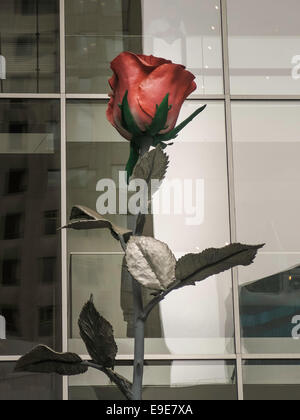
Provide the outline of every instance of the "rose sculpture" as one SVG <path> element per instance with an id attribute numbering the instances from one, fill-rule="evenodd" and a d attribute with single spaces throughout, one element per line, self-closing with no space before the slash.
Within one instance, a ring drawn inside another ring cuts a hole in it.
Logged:
<path id="1" fill-rule="evenodd" d="M 177 128 L 175 126 L 182 106 L 187 97 L 196 89 L 195 76 L 182 65 L 175 64 L 168 60 L 152 56 L 138 55 L 128 52 L 124 52 L 114 59 L 111 65 L 113 75 L 109 82 L 112 91 L 107 111 L 107 118 L 123 137 L 131 142 L 131 153 L 127 167 L 128 177 L 130 177 L 138 159 L 142 138 L 147 137 L 152 139 L 151 146 L 161 145 L 163 149 L 168 145 L 166 142 L 174 139 L 183 128 L 206 107 L 202 107 Z"/>
<path id="2" fill-rule="evenodd" d="M 141 400 L 143 385 L 144 351 L 145 324 L 152 310 L 172 292 L 181 288 L 194 285 L 210 277 L 240 265 L 245 266 L 251 265 L 258 251 L 263 245 L 232 244 L 219 249 L 211 248 L 195 254 L 188 254 L 177 260 L 167 244 L 143 235 L 146 216 L 140 213 L 136 215 L 135 226 L 133 230 L 118 227 L 95 211 L 84 206 L 75 205 L 72 210 L 69 224 L 63 228 L 80 230 L 97 229 L 108 229 L 124 250 L 126 262 L 126 273 L 131 279 L 134 309 L 135 339 L 133 382 L 123 377 L 114 370 L 118 348 L 114 337 L 112 325 L 97 311 L 92 298 L 84 305 L 78 321 L 80 334 L 91 357 L 91 361 L 83 361 L 76 353 L 58 353 L 43 345 L 38 346 L 19 360 L 15 370 L 44 373 L 52 373 L 71 376 L 85 373 L 90 368 L 99 370 L 111 380 L 128 400 Z M 164 150 L 185 126 L 194 118 L 204 110 L 205 106 L 200 108 L 178 126 L 176 124 L 181 107 L 186 98 L 196 89 L 195 77 L 182 66 L 161 58 L 124 52 L 110 64 L 114 73 L 109 82 L 112 89 L 112 93 L 107 112 L 107 118 L 123 137 L 130 141 L 130 156 L 127 166 L 128 178 L 142 179 L 148 186 L 153 178 L 162 182 L 168 169 L 169 159 Z M 151 291 L 152 299 L 149 303 L 144 303 L 142 291 L 143 286 Z M 148 204 L 151 209 L 151 195 Z"/>

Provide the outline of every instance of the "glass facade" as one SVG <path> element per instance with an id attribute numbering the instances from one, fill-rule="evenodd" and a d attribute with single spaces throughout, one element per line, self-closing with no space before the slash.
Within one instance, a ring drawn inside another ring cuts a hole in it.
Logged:
<path id="1" fill-rule="evenodd" d="M 6 77 L 0 80 L 0 93 L 59 93 L 60 89 L 59 80 L 60 80 L 59 25 L 59 0 L 34 0 L 30 1 L 26 0 L 1 0 L 0 27 L 0 55 L 5 58 L 6 66 Z"/>
<path id="2" fill-rule="evenodd" d="M 0 7 L 0 359 L 0 399 L 119 399 L 121 394 L 100 373 L 92 372 L 66 380 L 53 376 L 12 373 L 19 357 L 40 342 L 60 351 L 73 351 L 88 359 L 86 348 L 80 338 L 77 322 L 81 308 L 92 292 L 98 309 L 113 325 L 119 350 L 116 371 L 131 380 L 133 353 L 133 309 L 131 291 L 124 269 L 124 255 L 118 242 L 106 231 L 57 231 L 68 220 L 72 206 L 79 204 L 95 209 L 98 197 L 97 182 L 104 178 L 114 179 L 121 193 L 120 174 L 128 159 L 129 145 L 106 120 L 111 59 L 123 51 L 161 56 L 185 65 L 196 75 L 197 89 L 183 104 L 180 122 L 202 105 L 207 103 L 207 109 L 182 132 L 173 147 L 168 149 L 170 162 L 167 181 L 188 179 L 201 185 L 198 206 L 197 223 L 193 226 L 189 217 L 161 212 L 147 217 L 147 234 L 167 243 L 178 258 L 187 253 L 236 242 L 256 244 L 266 243 L 252 266 L 218 275 L 195 287 L 188 287 L 169 296 L 152 314 L 146 326 L 145 399 L 215 399 L 299 399 L 300 278 L 299 201 L 297 192 L 300 186 L 298 117 L 300 104 L 299 0 L 293 0 L 85 0 L 2 0 Z M 116 214 L 110 219 L 119 226 L 130 227 L 133 219 L 128 214 Z M 150 300 L 149 292 L 144 291 L 144 301 Z"/>
<path id="3" fill-rule="evenodd" d="M 209 362 L 201 361 L 175 361 L 171 362 L 147 362 L 145 368 L 143 399 L 160 401 L 169 400 L 215 400 L 217 395 L 219 400 L 237 400 L 237 392 L 236 383 L 235 366 L 233 362 L 213 361 Z M 110 384 L 106 376 L 98 372 L 90 372 L 79 377 L 70 378 L 70 400 L 122 400 L 124 398 L 118 389 Z M 123 364 L 116 367 L 116 372 L 131 380 L 133 371 L 132 367 L 127 366 Z"/>
<path id="4" fill-rule="evenodd" d="M 0 151 L 1 191 L 1 225 L 0 248 L 1 274 L 0 289 L 0 311 L 6 322 L 5 335 L 7 339 L 0 342 L 0 355 L 17 355 L 21 354 L 40 342 L 59 349 L 61 345 L 61 271 L 60 267 L 61 255 L 60 234 L 56 231 L 60 224 L 61 192 L 60 180 L 55 184 L 49 185 L 49 173 L 56 171 L 60 174 L 60 103 L 56 100 L 36 99 L 32 100 L 20 99 L 0 99 L 0 131 L 1 147 Z"/>
<path id="5" fill-rule="evenodd" d="M 45 401 L 50 400 L 61 400 L 62 390 L 61 381 L 55 375 L 31 374 L 30 373 L 24 374 L 18 374 L 14 373 L 15 362 L 0 362 L 0 401 L 14 400 L 21 401 L 41 400 Z"/>
<path id="6" fill-rule="evenodd" d="M 255 0 L 251 1 L 245 0 L 228 0 L 229 56 L 230 60 L 231 94 L 266 95 L 294 95 L 300 93 L 299 78 L 300 63 L 299 48 L 300 31 L 297 17 L 300 11 L 300 3 L 296 0 L 288 0 L 284 2 L 277 0 Z"/>
<path id="7" fill-rule="evenodd" d="M 300 371 L 299 361 L 291 360 L 284 360 L 253 360 L 245 362 L 243 367 L 244 385 L 244 392 L 245 400 L 263 400 L 276 401 L 280 400 L 295 401 L 299 401 L 299 369 Z"/>

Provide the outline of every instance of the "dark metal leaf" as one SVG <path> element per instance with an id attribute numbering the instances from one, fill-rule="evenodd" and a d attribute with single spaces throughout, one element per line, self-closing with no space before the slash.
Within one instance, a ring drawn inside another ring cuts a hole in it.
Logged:
<path id="1" fill-rule="evenodd" d="M 27 354 L 18 360 L 15 369 L 16 372 L 53 373 L 56 373 L 60 375 L 71 376 L 86 373 L 88 368 L 82 364 L 82 359 L 77 354 L 71 353 L 57 353 L 48 347 L 40 344 Z"/>
<path id="2" fill-rule="evenodd" d="M 115 363 L 115 360 L 118 350 L 113 333 L 113 329 L 110 323 L 99 314 L 94 305 L 93 301 L 93 297 L 91 297 L 90 301 L 84 306 L 80 316 L 78 324 L 80 329 L 81 336 L 93 361 L 102 367 L 113 368 Z"/>
<path id="3" fill-rule="evenodd" d="M 169 162 L 169 158 L 167 154 L 162 150 L 161 146 L 157 146 L 157 147 L 149 152 L 145 153 L 139 160 L 135 167 L 133 173 L 132 180 L 136 179 L 140 179 L 145 180 L 149 187 L 151 186 L 151 180 L 157 180 L 161 182 L 165 177 L 168 168 Z M 153 195 L 157 189 L 151 192 Z"/>
<path id="4" fill-rule="evenodd" d="M 110 229 L 111 233 L 115 239 L 119 239 L 119 235 L 124 237 L 124 240 L 127 242 L 132 234 L 132 231 L 120 227 L 115 225 L 111 222 L 103 217 L 97 212 L 86 207 L 77 205 L 73 207 L 71 212 L 70 223 L 62 228 L 63 229 L 87 230 L 94 229 Z"/>
<path id="5" fill-rule="evenodd" d="M 183 283 L 178 288 L 188 285 L 192 285 L 209 277 L 220 273 L 232 268 L 240 265 L 245 266 L 251 265 L 256 256 L 258 250 L 264 246 L 264 245 L 251 246 L 238 243 L 236 244 L 232 244 L 219 249 L 212 248 L 206 250 L 199 254 L 188 254 L 179 260 L 176 265 L 176 279 L 181 281 Z"/>
<path id="6" fill-rule="evenodd" d="M 128 400 L 132 400 L 133 396 L 132 389 L 132 383 L 130 382 L 124 377 L 115 372 L 111 369 L 104 369 L 103 372 L 108 376 L 111 381 L 115 383 L 120 390 L 126 397 Z"/>

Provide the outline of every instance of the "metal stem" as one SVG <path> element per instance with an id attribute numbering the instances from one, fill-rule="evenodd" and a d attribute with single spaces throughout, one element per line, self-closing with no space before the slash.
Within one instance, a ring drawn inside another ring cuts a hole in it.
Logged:
<path id="1" fill-rule="evenodd" d="M 135 339 L 134 362 L 133 385 L 132 394 L 133 392 L 133 400 L 139 401 L 142 400 L 143 379 L 144 367 L 144 353 L 145 349 L 144 345 L 145 339 L 145 325 L 143 301 L 142 292 L 142 286 L 132 277 L 133 302 L 134 308 L 135 330 Z M 139 139 L 140 155 L 141 156 L 148 152 L 153 142 L 152 137 L 143 137 Z M 141 236 L 143 232 L 143 222 L 138 228 L 136 219 L 136 225 L 135 236 Z"/>

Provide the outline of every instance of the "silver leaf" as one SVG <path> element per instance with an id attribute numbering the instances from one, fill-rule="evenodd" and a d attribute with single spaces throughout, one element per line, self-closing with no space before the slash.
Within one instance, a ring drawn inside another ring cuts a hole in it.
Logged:
<path id="1" fill-rule="evenodd" d="M 132 276 L 140 283 L 147 288 L 155 290 L 166 290 L 175 280 L 175 276 L 176 258 L 166 244 L 154 239 L 150 237 L 139 237 L 133 236 L 127 244 L 126 259 L 128 269 Z"/>
<path id="2" fill-rule="evenodd" d="M 140 158 L 135 167 L 131 180 L 139 179 L 145 180 L 150 190 L 151 184 L 151 180 L 157 180 L 158 184 L 155 189 L 152 190 L 152 195 L 157 191 L 159 187 L 159 183 L 162 182 L 165 177 L 168 167 L 169 163 L 169 159 L 167 154 L 162 150 L 161 146 L 157 146 L 156 148 L 146 153 Z"/>

